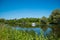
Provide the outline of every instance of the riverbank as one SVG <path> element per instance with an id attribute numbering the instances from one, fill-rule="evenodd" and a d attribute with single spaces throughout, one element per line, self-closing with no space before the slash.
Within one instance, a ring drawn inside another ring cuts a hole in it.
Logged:
<path id="1" fill-rule="evenodd" d="M 52 35 L 54 34 L 50 34 L 50 36 L 48 36 L 44 37 L 43 32 L 41 30 L 41 35 L 38 36 L 38 35 L 33 32 L 35 31 L 26 32 L 28 31 L 17 30 L 13 30 L 11 27 L 7 26 L 7 27 L 4 25 L 0 25 L 0 40 L 57 40 L 55 39 L 60 40 L 60 38 L 56 38 Z"/>

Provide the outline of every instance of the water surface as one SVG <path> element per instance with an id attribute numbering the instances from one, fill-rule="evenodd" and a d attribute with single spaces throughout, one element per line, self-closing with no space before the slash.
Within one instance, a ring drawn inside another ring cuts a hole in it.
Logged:
<path id="1" fill-rule="evenodd" d="M 44 33 L 44 35 L 51 34 L 49 33 L 53 30 L 51 28 L 47 28 L 46 31 L 44 31 L 40 28 L 26 28 L 16 27 L 12 27 L 13 29 L 20 30 L 24 30 L 25 32 L 25 30 L 29 31 L 33 31 L 32 30 L 39 35 L 41 32 L 42 30 Z"/>

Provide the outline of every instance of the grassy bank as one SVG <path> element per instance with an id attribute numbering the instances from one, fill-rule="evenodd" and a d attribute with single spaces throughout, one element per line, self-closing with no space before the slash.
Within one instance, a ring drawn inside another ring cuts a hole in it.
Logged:
<path id="1" fill-rule="evenodd" d="M 11 27 L 7 26 L 7 27 L 4 25 L 0 25 L 0 40 L 60 40 L 59 38 L 55 38 L 52 33 L 50 36 L 47 36 L 45 38 L 42 31 L 40 36 L 39 34 L 39 36 L 32 31 L 30 32 L 19 30 L 13 30 Z"/>

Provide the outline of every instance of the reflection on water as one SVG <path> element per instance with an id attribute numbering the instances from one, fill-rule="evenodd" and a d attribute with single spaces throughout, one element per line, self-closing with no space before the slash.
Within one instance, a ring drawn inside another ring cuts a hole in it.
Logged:
<path id="1" fill-rule="evenodd" d="M 26 31 L 24 30 L 31 31 L 32 30 L 39 35 L 40 35 L 41 31 L 41 29 L 44 33 L 44 35 L 50 34 L 49 33 L 53 30 L 51 28 L 47 28 L 47 29 L 48 30 L 44 31 L 40 28 L 27 28 L 15 27 L 11 27 L 14 29 L 18 30 L 22 30 Z"/>

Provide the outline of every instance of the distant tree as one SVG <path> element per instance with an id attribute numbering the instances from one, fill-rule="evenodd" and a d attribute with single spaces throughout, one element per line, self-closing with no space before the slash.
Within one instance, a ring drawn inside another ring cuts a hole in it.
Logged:
<path id="1" fill-rule="evenodd" d="M 43 16 L 40 21 L 41 27 L 44 31 L 48 28 L 47 23 L 48 22 L 46 17 L 44 16 Z"/>
<path id="2" fill-rule="evenodd" d="M 4 18 L 0 18 L 0 23 L 5 23 L 6 20 Z"/>

